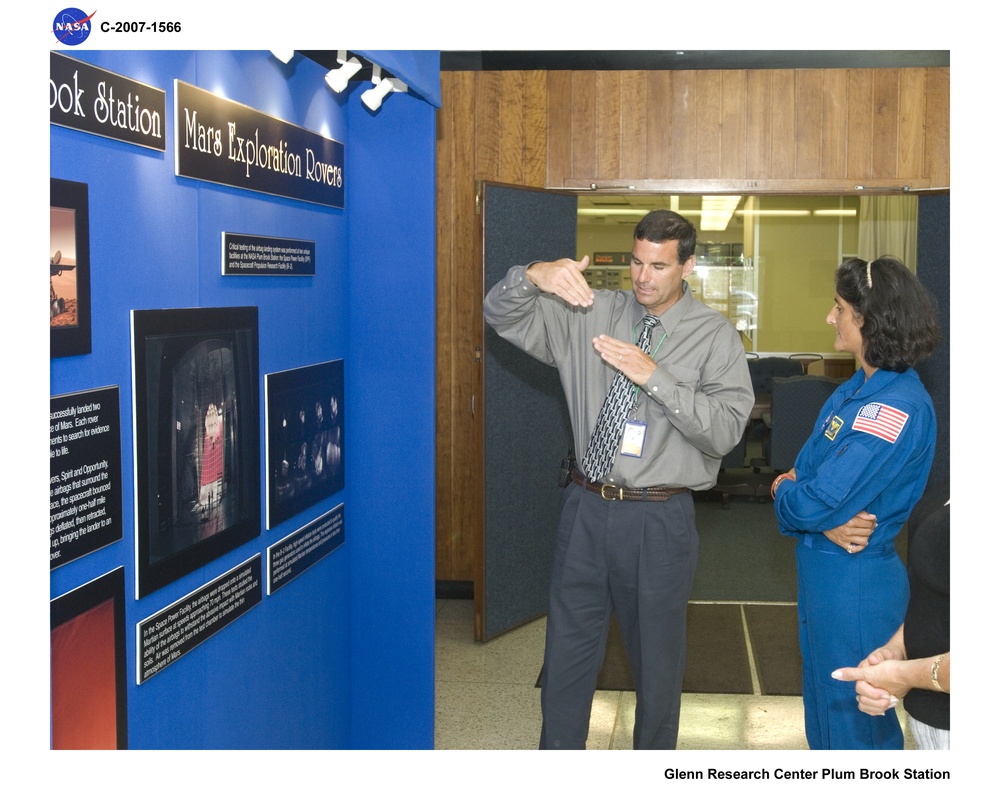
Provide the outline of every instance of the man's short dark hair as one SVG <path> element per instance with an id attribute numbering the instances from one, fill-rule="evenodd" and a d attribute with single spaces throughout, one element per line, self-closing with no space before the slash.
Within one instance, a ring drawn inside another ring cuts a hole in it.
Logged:
<path id="1" fill-rule="evenodd" d="M 674 211 L 663 209 L 659 209 L 649 212 L 636 226 L 634 232 L 634 238 L 657 243 L 668 241 L 678 241 L 678 261 L 683 265 L 695 252 L 697 234 L 693 225 L 684 217 Z"/>

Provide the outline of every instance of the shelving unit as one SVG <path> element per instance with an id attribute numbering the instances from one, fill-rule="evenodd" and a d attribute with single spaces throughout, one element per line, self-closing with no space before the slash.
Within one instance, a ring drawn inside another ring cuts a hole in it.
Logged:
<path id="1" fill-rule="evenodd" d="M 688 280 L 694 294 L 703 302 L 728 317 L 740 333 L 747 351 L 757 351 L 758 306 L 757 273 L 752 260 L 744 257 L 743 246 L 738 243 L 719 243 L 707 242 L 699 245 L 696 251 L 696 268 Z"/>

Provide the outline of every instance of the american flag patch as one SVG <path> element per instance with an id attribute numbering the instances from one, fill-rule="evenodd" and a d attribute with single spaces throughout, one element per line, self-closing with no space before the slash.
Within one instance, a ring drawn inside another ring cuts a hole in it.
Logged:
<path id="1" fill-rule="evenodd" d="M 896 408 L 880 403 L 868 403 L 858 412 L 851 429 L 870 433 L 894 444 L 908 419 L 908 414 Z"/>

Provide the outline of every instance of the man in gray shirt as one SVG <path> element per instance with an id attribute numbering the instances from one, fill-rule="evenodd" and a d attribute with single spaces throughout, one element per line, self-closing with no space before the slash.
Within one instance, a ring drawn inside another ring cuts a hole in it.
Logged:
<path id="1" fill-rule="evenodd" d="M 591 289 L 583 276 L 590 259 L 539 262 L 513 268 L 484 298 L 485 319 L 497 333 L 534 357 L 558 369 L 569 409 L 576 455 L 584 455 L 563 494 L 550 587 L 542 687 L 542 748 L 585 748 L 595 683 L 603 660 L 612 610 L 617 614 L 636 686 L 637 702 L 633 742 L 636 749 L 675 749 L 685 657 L 686 611 L 696 565 L 698 544 L 691 491 L 715 486 L 720 461 L 740 440 L 755 399 L 740 337 L 726 317 L 695 300 L 685 279 L 694 268 L 696 233 L 690 222 L 672 211 L 658 210 L 647 215 L 635 228 L 631 264 L 632 292 Z M 624 409 L 619 419 L 612 406 Z"/>

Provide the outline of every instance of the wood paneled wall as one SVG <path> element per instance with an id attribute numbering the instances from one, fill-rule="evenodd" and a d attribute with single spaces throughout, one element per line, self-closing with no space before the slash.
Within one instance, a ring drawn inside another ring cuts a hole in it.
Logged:
<path id="1" fill-rule="evenodd" d="M 949 187 L 950 72 L 948 68 L 890 69 L 712 70 L 690 71 L 497 71 L 441 73 L 442 106 L 438 113 L 437 168 L 437 580 L 474 581 L 482 522 L 482 432 L 476 402 L 481 396 L 481 370 L 476 356 L 482 346 L 482 258 L 476 184 L 485 181 L 618 194 L 633 190 L 643 193 L 846 194 L 941 190 Z"/>

